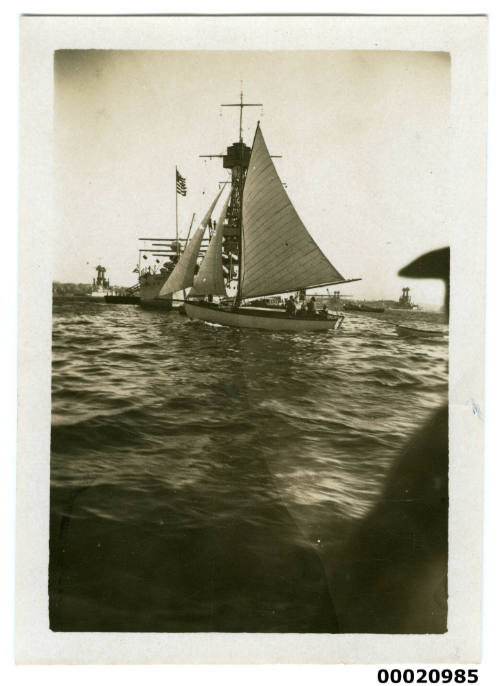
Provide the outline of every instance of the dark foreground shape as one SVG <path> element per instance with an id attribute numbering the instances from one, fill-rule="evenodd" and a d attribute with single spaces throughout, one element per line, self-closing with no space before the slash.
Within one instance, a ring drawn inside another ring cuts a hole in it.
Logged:
<path id="1" fill-rule="evenodd" d="M 421 278 L 440 279 L 444 281 L 446 285 L 445 304 L 447 312 L 449 311 L 449 286 L 450 264 L 450 247 L 444 248 L 432 251 L 421 256 L 400 270 L 398 275 L 413 278 Z"/>
<path id="2" fill-rule="evenodd" d="M 405 452 L 396 460 L 378 504 L 367 517 L 362 520 L 345 548 L 342 561 L 334 570 L 332 588 L 341 632 L 372 633 L 445 633 L 447 629 L 448 597 L 447 588 L 448 560 L 448 404 L 437 412 L 409 444 Z M 445 307 L 449 312 L 449 247 L 423 255 L 400 271 L 399 275 L 416 278 L 439 278 L 446 282 Z"/>
<path id="3" fill-rule="evenodd" d="M 375 633 L 445 633 L 447 628 L 448 497 L 448 406 L 439 411 L 415 438 L 394 466 L 378 505 L 359 526 L 344 553 L 343 562 L 334 575 L 333 592 L 339 618 L 340 632 Z"/>

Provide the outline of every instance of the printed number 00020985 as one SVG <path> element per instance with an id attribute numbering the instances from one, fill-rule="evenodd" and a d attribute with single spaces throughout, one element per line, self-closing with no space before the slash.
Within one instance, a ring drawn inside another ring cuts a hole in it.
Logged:
<path id="1" fill-rule="evenodd" d="M 394 669 L 391 670 L 383 669 L 378 670 L 378 683 L 426 683 L 436 684 L 439 683 L 476 683 L 478 680 L 478 669 L 457 669 L 453 670 L 449 669 L 432 669 L 428 671 L 424 669 L 404 669 L 406 670 Z"/>

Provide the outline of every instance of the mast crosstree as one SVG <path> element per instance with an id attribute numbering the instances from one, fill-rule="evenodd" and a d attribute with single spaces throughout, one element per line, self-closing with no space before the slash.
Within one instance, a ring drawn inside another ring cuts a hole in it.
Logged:
<path id="1" fill-rule="evenodd" d="M 240 107 L 239 132 L 239 142 L 242 143 L 242 127 L 243 107 L 261 107 L 264 105 L 261 103 L 243 103 L 243 91 L 240 91 L 240 103 L 224 104 L 220 105 L 223 107 Z"/>

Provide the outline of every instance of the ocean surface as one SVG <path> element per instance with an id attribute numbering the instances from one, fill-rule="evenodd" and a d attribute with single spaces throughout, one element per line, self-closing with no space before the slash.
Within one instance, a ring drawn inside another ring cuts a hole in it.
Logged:
<path id="1" fill-rule="evenodd" d="M 432 340 L 405 339 L 396 335 L 395 321 L 427 322 L 447 332 L 442 315 L 400 311 L 374 315 L 349 313 L 340 331 L 296 334 L 248 331 L 205 325 L 174 313 L 147 311 L 135 306 L 69 301 L 53 307 L 50 578 L 49 587 L 51 629 L 58 631 L 169 631 L 336 632 L 338 628 L 329 576 L 353 527 L 378 500 L 390 467 L 417 430 L 447 400 L 448 337 Z"/>

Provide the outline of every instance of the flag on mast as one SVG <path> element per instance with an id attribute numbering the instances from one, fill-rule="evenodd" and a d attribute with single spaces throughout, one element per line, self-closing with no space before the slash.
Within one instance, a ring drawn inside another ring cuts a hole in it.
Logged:
<path id="1" fill-rule="evenodd" d="M 184 196 L 187 194 L 186 179 L 181 175 L 177 169 L 176 170 L 176 186 L 177 194 Z"/>

